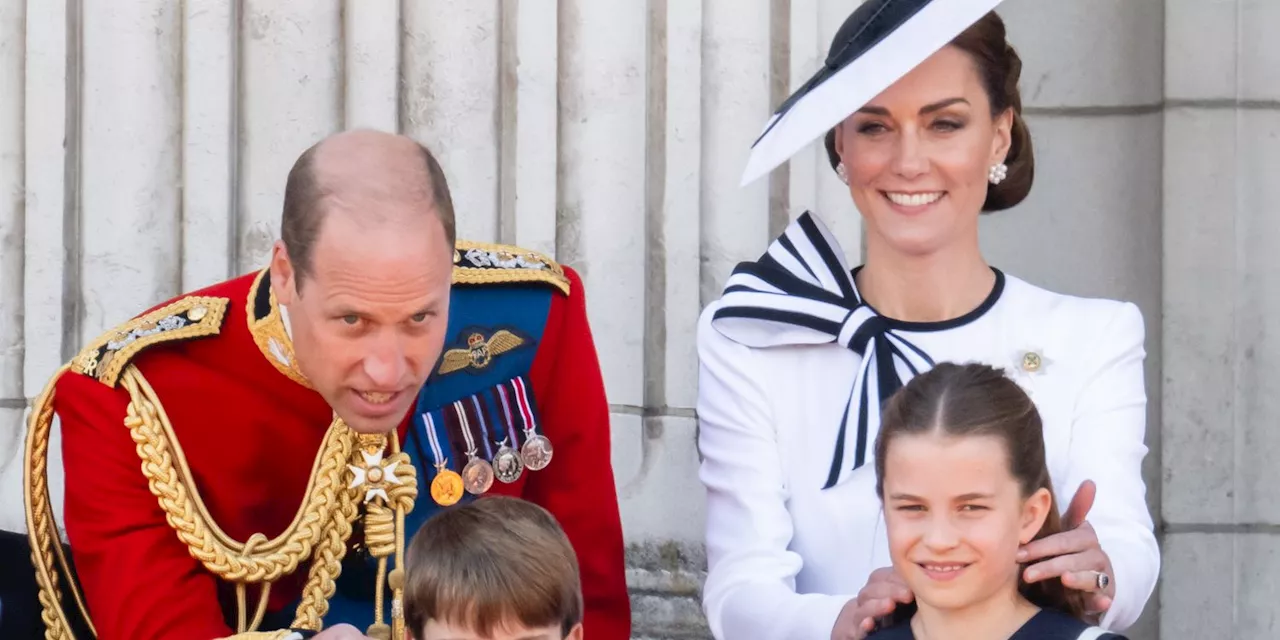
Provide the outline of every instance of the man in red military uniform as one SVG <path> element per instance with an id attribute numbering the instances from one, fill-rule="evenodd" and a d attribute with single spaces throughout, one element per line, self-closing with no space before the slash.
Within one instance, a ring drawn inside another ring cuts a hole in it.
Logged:
<path id="1" fill-rule="evenodd" d="M 28 492 L 28 522 L 47 623 L 61 632 L 77 617 L 74 599 L 55 602 L 58 550 L 41 460 L 52 413 L 61 418 L 66 489 L 65 524 L 85 605 L 99 638 L 289 638 L 404 637 L 400 597 L 404 543 L 426 517 L 457 502 L 497 493 L 522 497 L 548 508 L 566 530 L 581 561 L 586 632 L 593 638 L 624 640 L 631 632 L 620 523 L 611 467 L 608 409 L 579 279 L 574 272 L 530 251 L 455 241 L 452 207 L 443 174 L 429 152 L 405 137 L 350 131 L 327 139 L 299 158 L 286 188 L 282 233 L 269 267 L 165 302 L 89 344 L 50 385 L 34 407 L 29 444 L 34 453 Z"/>

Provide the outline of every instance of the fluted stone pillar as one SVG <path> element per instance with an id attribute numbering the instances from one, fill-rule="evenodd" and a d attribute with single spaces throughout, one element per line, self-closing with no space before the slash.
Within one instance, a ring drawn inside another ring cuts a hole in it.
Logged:
<path id="1" fill-rule="evenodd" d="M 1280 467 L 1275 462 L 1280 453 L 1280 209 L 1280 72 L 1280 3 L 1256 0 L 1167 0 L 1164 162 L 1165 433 L 1163 458 L 1165 534 L 1161 626 L 1186 637 L 1271 638 L 1280 626 Z"/>

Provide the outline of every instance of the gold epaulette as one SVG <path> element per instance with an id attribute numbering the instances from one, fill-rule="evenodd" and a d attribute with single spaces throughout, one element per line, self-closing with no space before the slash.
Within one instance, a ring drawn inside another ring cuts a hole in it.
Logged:
<path id="1" fill-rule="evenodd" d="M 563 267 L 547 256 L 538 252 L 515 246 L 472 242 L 459 239 L 455 245 L 453 280 L 454 284 L 498 284 L 535 282 L 551 284 L 566 295 L 570 295 L 570 282 L 564 271 Z"/>
<path id="2" fill-rule="evenodd" d="M 100 336 L 81 351 L 71 362 L 71 371 L 90 376 L 111 387 L 116 386 L 121 374 L 132 359 L 144 349 L 157 344 L 219 334 L 230 299 L 217 297 L 188 296 L 124 323 Z"/>

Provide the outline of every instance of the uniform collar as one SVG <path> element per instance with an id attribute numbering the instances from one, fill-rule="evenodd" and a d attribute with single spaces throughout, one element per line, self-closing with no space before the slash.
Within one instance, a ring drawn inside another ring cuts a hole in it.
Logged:
<path id="1" fill-rule="evenodd" d="M 277 305 L 281 319 L 282 324 L 287 337 L 291 344 L 292 334 L 291 325 L 287 305 Z"/>
<path id="2" fill-rule="evenodd" d="M 281 373 L 295 382 L 309 389 L 313 388 L 305 376 L 298 367 L 291 336 L 291 329 L 285 307 L 279 304 L 271 285 L 268 269 L 263 269 L 255 279 L 250 289 L 246 306 L 246 311 L 248 326 L 255 343 L 264 357 Z"/>

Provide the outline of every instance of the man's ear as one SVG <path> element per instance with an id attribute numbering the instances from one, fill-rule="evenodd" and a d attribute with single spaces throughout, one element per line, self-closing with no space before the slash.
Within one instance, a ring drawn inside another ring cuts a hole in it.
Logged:
<path id="1" fill-rule="evenodd" d="M 297 294 L 296 283 L 296 272 L 289 257 L 287 249 L 282 240 L 277 240 L 273 245 L 269 267 L 272 290 L 275 294 L 278 303 L 286 306 L 292 303 Z"/>

